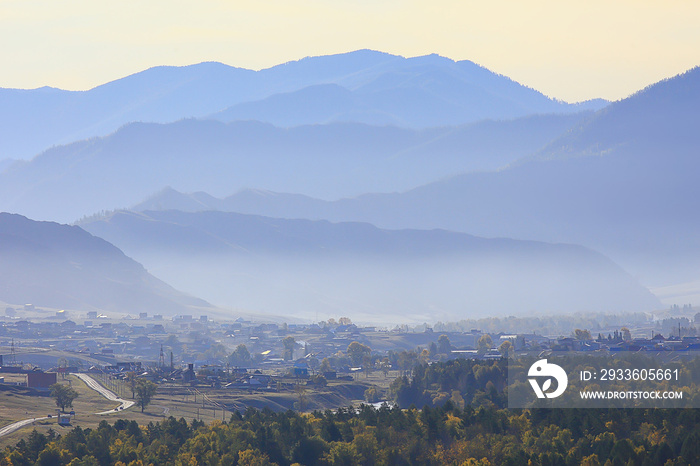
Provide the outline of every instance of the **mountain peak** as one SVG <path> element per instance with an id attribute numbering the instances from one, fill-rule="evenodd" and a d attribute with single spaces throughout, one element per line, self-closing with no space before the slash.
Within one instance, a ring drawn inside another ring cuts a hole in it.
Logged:
<path id="1" fill-rule="evenodd" d="M 455 61 L 449 58 L 440 55 L 435 53 L 425 55 L 407 58 L 406 60 L 409 62 L 424 65 L 437 65 L 435 66 L 444 65 L 450 65 L 456 63 Z"/>

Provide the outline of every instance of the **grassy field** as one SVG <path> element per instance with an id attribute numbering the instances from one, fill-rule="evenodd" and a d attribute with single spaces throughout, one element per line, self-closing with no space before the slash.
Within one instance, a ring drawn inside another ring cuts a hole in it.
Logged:
<path id="1" fill-rule="evenodd" d="M 0 395 L 0 425 L 4 426 L 19 420 L 35 417 L 44 417 L 50 414 L 55 418 L 40 421 L 0 438 L 0 446 L 13 445 L 22 438 L 26 437 L 34 428 L 41 432 L 45 433 L 51 428 L 60 433 L 69 428 L 58 426 L 55 416 L 57 407 L 53 398 L 49 396 L 28 396 L 24 394 L 3 391 Z M 72 425 L 96 426 L 102 418 L 92 413 L 107 410 L 116 406 L 107 400 L 75 377 L 67 376 L 65 380 L 59 379 L 59 383 L 69 384 L 80 394 L 72 404 L 76 414 Z"/>

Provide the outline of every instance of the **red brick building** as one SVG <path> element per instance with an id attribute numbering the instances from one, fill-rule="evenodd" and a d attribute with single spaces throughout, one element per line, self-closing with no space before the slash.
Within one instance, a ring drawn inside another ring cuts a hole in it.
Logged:
<path id="1" fill-rule="evenodd" d="M 27 386 L 30 388 L 48 388 L 53 384 L 57 383 L 57 373 L 48 372 L 32 371 L 27 374 Z"/>

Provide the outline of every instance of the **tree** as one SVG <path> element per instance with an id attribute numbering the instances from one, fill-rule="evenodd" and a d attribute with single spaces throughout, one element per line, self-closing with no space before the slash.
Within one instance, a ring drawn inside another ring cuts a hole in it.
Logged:
<path id="1" fill-rule="evenodd" d="M 143 379 L 139 379 L 136 385 L 136 395 L 137 405 L 141 407 L 141 412 L 143 413 L 146 406 L 150 403 L 152 399 L 155 395 L 157 390 L 157 386 L 153 382 Z"/>
<path id="2" fill-rule="evenodd" d="M 581 462 L 581 466 L 600 466 L 600 462 L 597 455 L 593 454 L 582 458 Z"/>
<path id="3" fill-rule="evenodd" d="M 365 400 L 369 403 L 374 403 L 378 402 L 380 398 L 380 394 L 376 387 L 371 387 L 367 389 L 366 389 L 364 393 Z"/>
<path id="4" fill-rule="evenodd" d="M 352 360 L 353 365 L 358 366 L 361 364 L 365 356 L 369 356 L 371 353 L 371 348 L 368 346 L 360 343 L 356 341 L 354 341 L 348 345 L 346 352 L 348 356 Z"/>
<path id="5" fill-rule="evenodd" d="M 431 342 L 428 349 L 430 357 L 432 358 L 436 356 L 438 353 L 438 348 L 435 342 Z"/>
<path id="6" fill-rule="evenodd" d="M 589 330 L 585 329 L 586 330 L 577 329 L 576 328 L 574 332 L 574 336 L 577 340 L 581 340 L 586 341 L 592 340 L 592 336 Z"/>
<path id="7" fill-rule="evenodd" d="M 388 358 L 385 358 L 381 361 L 380 366 L 381 370 L 384 375 L 385 379 L 388 375 L 389 371 L 391 364 Z"/>
<path id="8" fill-rule="evenodd" d="M 294 348 L 296 343 L 294 338 L 291 336 L 286 336 L 282 341 L 284 348 L 284 360 L 292 360 L 294 353 Z"/>
<path id="9" fill-rule="evenodd" d="M 437 352 L 440 354 L 450 354 L 452 349 L 451 343 L 448 336 L 444 334 L 438 338 L 437 348 Z"/>
<path id="10" fill-rule="evenodd" d="M 295 391 L 298 397 L 298 401 L 294 403 L 294 407 L 299 411 L 303 411 L 307 404 L 308 399 L 306 387 L 302 385 L 295 385 Z"/>
<path id="11" fill-rule="evenodd" d="M 269 466 L 273 464 L 269 459 L 268 455 L 264 453 L 257 449 L 249 449 L 245 450 L 239 451 L 238 465 L 245 466 Z"/>
<path id="12" fill-rule="evenodd" d="M 62 461 L 61 454 L 62 453 L 55 444 L 51 443 L 47 447 L 43 449 L 39 455 L 35 464 L 38 466 L 45 466 L 63 464 L 67 464 Z"/>
<path id="13" fill-rule="evenodd" d="M 493 343 L 491 337 L 487 334 L 483 334 L 479 339 L 477 343 L 477 352 L 479 355 L 483 355 L 493 347 Z"/>
<path id="14" fill-rule="evenodd" d="M 367 378 L 372 371 L 374 367 L 374 364 L 370 353 L 368 353 L 363 356 L 362 362 L 362 366 L 366 376 Z"/>
<path id="15" fill-rule="evenodd" d="M 350 443 L 336 442 L 330 450 L 324 457 L 325 462 L 331 466 L 340 465 L 349 465 L 362 464 L 362 459 L 356 449 L 354 444 Z"/>
<path id="16" fill-rule="evenodd" d="M 135 395 L 137 380 L 136 373 L 132 371 L 128 371 L 125 378 L 128 387 L 130 388 L 131 392 L 131 398 L 134 399 Z"/>
<path id="17" fill-rule="evenodd" d="M 498 348 L 499 353 L 505 358 L 509 358 L 513 356 L 514 354 L 514 350 L 512 342 L 509 340 L 505 340 Z"/>
<path id="18" fill-rule="evenodd" d="M 223 344 L 218 342 L 214 342 L 206 351 L 205 349 L 204 355 L 206 359 L 213 360 L 222 359 L 226 357 L 227 349 Z"/>
<path id="19" fill-rule="evenodd" d="M 330 372 L 332 369 L 330 362 L 328 358 L 323 358 L 319 368 L 319 372 L 322 374 L 328 372 Z"/>
<path id="20" fill-rule="evenodd" d="M 417 361 L 417 353 L 413 351 L 405 351 L 405 350 L 398 354 L 397 363 L 399 367 L 404 373 L 405 376 L 407 371 L 408 372 L 413 368 Z"/>
<path id="21" fill-rule="evenodd" d="M 428 349 L 423 349 L 420 354 L 419 357 L 419 361 L 423 364 L 427 364 L 430 360 L 430 353 Z"/>
<path id="22" fill-rule="evenodd" d="M 79 396 L 79 395 L 72 387 L 57 383 L 50 386 L 50 390 L 51 396 L 55 398 L 56 405 L 64 412 L 66 407 L 72 407 L 73 400 Z"/>
<path id="23" fill-rule="evenodd" d="M 623 327 L 620 329 L 622 333 L 622 339 L 625 341 L 631 341 L 632 339 L 630 330 L 626 327 Z"/>
<path id="24" fill-rule="evenodd" d="M 228 360 L 231 364 L 239 366 L 248 364 L 251 359 L 250 353 L 245 344 L 239 344 L 233 352 L 229 355 Z"/>
<path id="25" fill-rule="evenodd" d="M 689 464 L 700 464 L 700 433 L 696 430 L 689 434 L 684 441 L 681 448 L 680 453 L 684 460 Z"/>

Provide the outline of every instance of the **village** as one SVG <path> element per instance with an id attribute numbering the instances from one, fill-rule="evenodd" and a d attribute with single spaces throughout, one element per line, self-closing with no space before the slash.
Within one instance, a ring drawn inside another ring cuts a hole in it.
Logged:
<path id="1" fill-rule="evenodd" d="M 414 327 L 403 325 L 391 329 L 357 325 L 346 317 L 310 324 L 259 322 L 238 318 L 233 320 L 211 319 L 207 316 L 179 315 L 167 319 L 162 314 L 112 317 L 97 312 L 59 311 L 42 310 L 28 304 L 20 308 L 8 306 L 0 326 L 0 383 L 22 385 L 43 391 L 67 373 L 91 373 L 105 385 L 121 395 L 126 395 L 128 378 L 147 379 L 164 387 L 199 387 L 238 393 L 262 393 L 297 392 L 299 385 L 322 388 L 333 382 L 369 381 L 373 373 L 386 381 L 411 371 L 416 362 L 442 361 L 455 358 L 496 359 L 522 352 L 563 351 L 609 353 L 638 351 L 681 354 L 693 354 L 700 349 L 697 327 L 700 323 L 700 312 L 693 315 L 691 306 L 683 309 L 686 316 L 646 322 L 629 328 L 572 329 L 569 335 L 552 336 L 534 333 L 486 332 L 475 329 L 459 332 L 437 330 L 426 324 Z M 374 402 L 386 400 L 388 381 L 376 390 L 352 396 Z M 20 379 L 9 374 L 24 374 Z"/>

